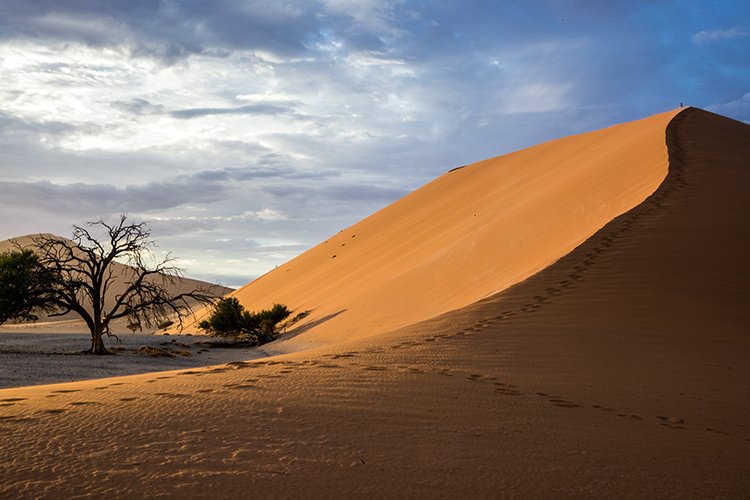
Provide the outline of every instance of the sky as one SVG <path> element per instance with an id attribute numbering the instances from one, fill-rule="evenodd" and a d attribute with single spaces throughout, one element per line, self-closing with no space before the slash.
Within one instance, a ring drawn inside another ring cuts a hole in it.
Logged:
<path id="1" fill-rule="evenodd" d="M 70 237 L 72 225 L 123 214 L 149 222 L 160 252 L 172 252 L 187 275 L 234 287 L 242 285 L 394 201 L 450 169 L 553 139 L 663 112 L 685 103 L 750 123 L 750 3 L 745 0 L 643 1 L 319 0 L 290 1 L 210 0 L 0 0 L 0 239 L 43 231 Z"/>

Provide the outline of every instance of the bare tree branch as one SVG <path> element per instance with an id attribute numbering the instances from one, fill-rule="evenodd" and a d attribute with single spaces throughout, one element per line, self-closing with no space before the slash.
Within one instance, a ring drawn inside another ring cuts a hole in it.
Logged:
<path id="1" fill-rule="evenodd" d="M 87 223 L 86 227 L 74 226 L 72 242 L 56 236 L 43 234 L 32 237 L 32 248 L 39 257 L 39 261 L 57 277 L 54 285 L 52 305 L 58 310 L 50 315 L 62 315 L 71 312 L 78 314 L 86 323 L 92 334 L 91 353 L 106 353 L 102 340 L 102 334 L 110 334 L 111 321 L 127 317 L 132 324 L 154 326 L 169 318 L 182 327 L 196 305 L 211 303 L 218 297 L 207 288 L 198 288 L 185 292 L 174 292 L 183 270 L 173 265 L 174 259 L 169 254 L 160 261 L 155 261 L 152 249 L 155 245 L 150 239 L 150 228 L 145 222 L 130 222 L 125 214 L 115 223 L 109 223 L 102 220 Z M 124 282 L 124 290 L 116 289 Z"/>

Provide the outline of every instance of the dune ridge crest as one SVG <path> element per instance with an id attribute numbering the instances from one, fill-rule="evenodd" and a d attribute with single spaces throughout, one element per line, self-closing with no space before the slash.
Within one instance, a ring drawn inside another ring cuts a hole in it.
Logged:
<path id="1" fill-rule="evenodd" d="M 232 293 L 249 309 L 265 308 L 278 301 L 298 311 L 310 311 L 310 315 L 293 329 L 287 339 L 274 344 L 275 352 L 288 352 L 371 336 L 424 320 L 468 305 L 520 282 L 558 260 L 614 218 L 636 206 L 656 190 L 668 173 L 668 157 L 664 134 L 668 123 L 681 110 L 674 110 L 648 118 L 556 140 L 452 170 L 419 189 L 339 233 L 287 263 Z"/>

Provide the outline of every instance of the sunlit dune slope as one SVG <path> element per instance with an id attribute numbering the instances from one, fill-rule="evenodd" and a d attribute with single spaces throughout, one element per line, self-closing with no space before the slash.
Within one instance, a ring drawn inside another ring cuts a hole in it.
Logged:
<path id="1" fill-rule="evenodd" d="M 556 261 L 618 215 L 633 208 L 655 191 L 667 174 L 667 152 L 664 129 L 677 110 L 586 134 L 568 137 L 451 171 L 235 292 L 235 296 L 247 307 L 255 310 L 279 301 L 298 311 L 312 311 L 291 333 L 288 340 L 278 342 L 278 350 L 286 351 L 360 338 L 417 322 L 472 303 L 523 280 Z"/>
<path id="2" fill-rule="evenodd" d="M 44 314 L 40 314 L 40 319 L 37 323 L 13 324 L 2 325 L 7 330 L 32 330 L 38 332 L 47 331 L 59 333 L 76 332 L 74 333 L 88 332 L 88 328 L 76 313 L 70 313 L 65 315 L 48 317 Z M 174 294 L 185 293 L 200 288 L 205 289 L 216 296 L 220 296 L 231 291 L 232 289 L 184 277 L 180 277 L 168 284 L 168 290 Z M 118 262 L 113 262 L 113 268 L 115 280 L 110 288 L 109 298 L 113 301 L 116 296 L 124 292 L 127 286 L 129 267 Z M 18 247 L 33 248 L 33 236 L 28 235 L 0 241 L 0 253 L 17 249 Z M 114 333 L 124 333 L 128 331 L 126 318 L 113 322 L 112 329 Z M 71 246 L 76 244 L 72 241 L 68 240 Z M 64 240 L 65 238 L 57 237 Z"/>

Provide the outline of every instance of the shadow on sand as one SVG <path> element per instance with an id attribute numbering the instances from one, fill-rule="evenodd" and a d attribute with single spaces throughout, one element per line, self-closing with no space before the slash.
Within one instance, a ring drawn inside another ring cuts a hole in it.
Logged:
<path id="1" fill-rule="evenodd" d="M 293 328 L 287 333 L 277 338 L 277 340 L 289 340 L 294 338 L 299 335 L 328 321 L 336 317 L 345 312 L 348 309 L 343 309 L 341 310 L 305 324 L 295 328 Z"/>

